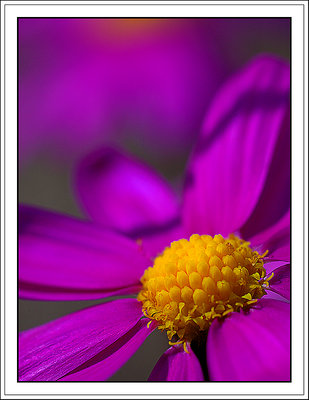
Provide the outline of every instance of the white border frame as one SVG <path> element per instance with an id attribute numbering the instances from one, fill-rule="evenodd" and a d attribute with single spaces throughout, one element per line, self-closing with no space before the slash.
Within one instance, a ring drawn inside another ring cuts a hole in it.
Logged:
<path id="1" fill-rule="evenodd" d="M 305 239 L 301 234 L 306 211 L 304 202 L 300 207 L 306 182 L 303 167 L 307 160 L 305 137 L 308 127 L 307 117 L 304 112 L 308 93 L 303 93 L 308 84 L 305 73 L 308 69 L 306 50 L 308 5 L 306 1 L 283 2 L 279 1 L 249 2 L 242 1 L 190 2 L 152 2 L 129 1 L 115 2 L 53 2 L 3 1 L 1 5 L 1 52 L 2 66 L 1 85 L 4 90 L 1 94 L 1 130 L 5 133 L 1 137 L 1 220 L 5 222 L 1 227 L 1 261 L 5 268 L 1 270 L 2 296 L 1 319 L 5 343 L 1 343 L 3 355 L 1 377 L 4 384 L 3 398 L 33 398 L 35 394 L 42 398 L 54 398 L 51 394 L 75 398 L 79 395 L 89 399 L 97 395 L 101 397 L 132 398 L 154 394 L 148 398 L 168 397 L 175 398 L 186 395 L 192 398 L 215 396 L 219 398 L 237 398 L 255 393 L 251 398 L 260 398 L 264 395 L 280 398 L 284 396 L 302 396 L 307 390 L 304 379 L 307 360 L 303 366 L 303 354 L 307 354 L 303 340 L 299 340 L 299 335 L 307 326 L 305 309 L 307 294 L 304 290 L 307 274 L 304 268 L 304 277 L 300 272 L 306 264 L 303 256 Z M 111 382 L 79 383 L 43 383 L 17 382 L 17 348 L 16 344 L 17 320 L 17 268 L 11 268 L 17 265 L 17 213 L 15 200 L 17 196 L 17 24 L 17 17 L 36 17 L 216 17 L 292 17 L 292 23 L 292 202 L 293 206 L 292 247 L 293 260 L 292 285 L 293 292 L 292 311 L 292 383 L 286 383 L 188 383 L 115 383 Z"/>

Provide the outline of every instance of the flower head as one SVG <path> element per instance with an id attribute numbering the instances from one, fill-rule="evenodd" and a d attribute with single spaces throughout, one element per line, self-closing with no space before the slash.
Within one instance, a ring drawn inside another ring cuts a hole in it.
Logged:
<path id="1" fill-rule="evenodd" d="M 249 243 L 232 235 L 226 239 L 219 235 L 212 236 L 195 234 L 190 237 L 190 240 L 182 239 L 173 242 L 154 261 L 154 265 L 146 270 L 142 278 L 143 288 L 136 299 L 142 302 L 144 315 L 157 322 L 158 328 L 166 330 L 170 340 L 176 337 L 176 342 L 185 344 L 197 338 L 201 332 L 206 332 L 215 319 L 224 317 L 230 313 L 241 309 L 246 309 L 267 293 L 263 286 L 268 282 L 265 278 L 266 272 L 263 266 L 263 256 L 250 248 Z"/>
<path id="2" fill-rule="evenodd" d="M 290 255 L 289 100 L 289 69 L 285 63 L 271 57 L 260 57 L 252 62 L 226 85 L 217 96 L 207 115 L 202 133 L 188 166 L 181 208 L 164 181 L 148 167 L 114 150 L 105 149 L 92 154 L 82 162 L 77 172 L 77 187 L 80 201 L 91 220 L 83 221 L 23 206 L 20 212 L 20 258 L 19 262 L 20 294 L 23 298 L 58 300 L 94 299 L 117 295 L 137 294 L 137 298 L 120 299 L 89 308 L 20 334 L 19 380 L 61 380 L 70 381 L 107 379 L 130 357 L 152 330 L 158 328 L 166 331 L 172 346 L 160 359 L 150 376 L 150 380 L 203 381 L 208 374 L 212 381 L 288 381 L 290 377 L 290 331 L 289 280 Z"/>

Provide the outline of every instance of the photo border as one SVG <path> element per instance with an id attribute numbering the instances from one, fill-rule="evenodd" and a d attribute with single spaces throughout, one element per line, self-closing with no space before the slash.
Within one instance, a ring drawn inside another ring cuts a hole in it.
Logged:
<path id="1" fill-rule="evenodd" d="M 1 167 L 1 174 L 2 182 L 1 180 L 2 188 L 3 189 L 4 188 L 5 180 L 4 178 L 6 177 L 5 170 L 5 147 L 6 149 L 5 134 L 3 140 L 3 141 L 1 148 L 1 153 L 3 150 L 3 155 L 2 160 L 4 160 L 3 166 L 2 164 Z M 6 248 L 6 243 L 4 238 L 4 234 L 6 222 L 5 205 L 5 199 L 3 196 L 4 189 L 2 190 L 2 194 L 1 198 L 2 204 L 3 206 L 1 212 L 3 211 L 4 217 L 5 217 L 4 222 L 4 226 L 1 237 L 2 237 L 3 243 L 2 242 L 4 251 Z M 2 102 L 3 110 L 1 109 L 1 113 L 3 111 L 3 115 L 5 118 L 6 114 L 5 102 L 6 96 L 6 91 L 7 85 L 6 87 L 5 67 L 4 69 L 4 93 L 3 98 L 1 97 Z M 159 5 L 161 6 L 162 4 L 158 4 L 158 2 L 144 3 L 140 2 L 139 4 L 129 2 L 125 2 L 129 5 L 136 5 L 140 6 L 151 5 Z M 87 3 L 83 4 L 88 6 L 95 5 L 98 3 L 100 3 L 100 5 L 112 5 L 124 5 L 124 2 L 120 2 L 122 3 L 117 2 L 117 4 L 113 2 L 106 3 L 102 4 L 99 2 L 95 2 L 96 4 L 91 4 Z M 201 3 L 203 3 L 203 5 L 209 5 L 209 2 L 208 4 L 204 4 L 205 2 L 199 2 L 199 4 L 195 4 L 189 3 L 191 4 L 179 4 L 179 2 L 174 1 L 173 6 L 183 5 L 192 6 L 197 5 L 201 5 Z M 305 377 L 304 372 L 305 374 L 305 357 L 304 355 L 303 364 L 303 391 L 304 392 L 299 395 L 304 394 L 305 390 L 305 385 L 304 387 L 305 382 L 304 377 Z M 102 385 L 103 384 L 109 384 L 126 383 L 127 385 L 127 382 L 120 381 L 118 382 L 93 382 L 93 383 Z M 303 90 L 303 116 L 305 119 L 305 101 L 306 101 L 305 97 L 306 95 L 305 90 Z M 22 4 L 23 6 L 28 5 L 33 5 L 37 6 L 46 5 L 51 5 L 50 2 L 45 2 L 45 4 L 35 4 L 26 2 L 22 2 L 28 4 Z M 301 5 L 303 8 L 303 21 L 305 22 L 305 6 L 304 4 L 293 4 L 293 6 L 299 6 Z M 303 144 L 305 144 L 305 126 L 306 122 L 304 119 L 303 124 Z M 8 2 L 7 1 L 5 5 L 4 3 L 4 15 L 5 13 L 5 7 L 10 6 L 20 6 L 20 2 L 17 4 L 7 4 Z M 41 385 L 42 383 L 43 382 L 19 382 L 21 383 L 18 383 L 23 385 L 28 383 Z M 128 396 L 147 396 L 146 394 L 136 393 L 135 394 L 125 395 Z M 305 226 L 302 228 L 304 229 L 303 234 L 304 234 L 303 239 L 303 245 L 304 245 L 303 249 L 305 250 Z M 278 1 L 276 5 L 287 5 L 291 6 L 291 4 L 289 3 L 284 2 L 284 4 L 280 4 L 283 3 Z M 305 39 L 304 37 L 303 44 L 303 57 L 305 57 Z M 106 396 L 123 396 L 123 394 L 112 394 L 110 393 Z M 5 14 L 4 17 L 4 21 L 3 28 L 4 36 L 6 31 L 5 22 Z M 174 394 L 170 394 L 166 393 L 167 394 L 156 394 L 156 396 L 167 396 L 172 395 Z M 70 6 L 72 6 L 76 5 L 76 4 L 77 3 L 72 0 L 68 0 L 70 1 Z M 5 47 L 4 45 L 2 49 L 2 41 L 1 43 L 1 50 L 5 56 Z M 192 394 L 192 396 L 204 396 L 205 398 L 205 394 L 201 394 L 195 393 L 196 394 Z M 215 394 L 213 393 L 209 396 L 224 396 L 224 394 Z M 46 395 L 46 393 L 42 394 L 36 394 L 32 393 L 31 396 L 35 395 L 37 396 L 41 396 Z M 303 146 L 303 151 L 304 161 L 306 156 L 305 151 L 305 146 Z M 304 325 L 305 317 L 305 306 L 303 309 L 303 316 L 304 318 L 303 323 Z M 60 394 L 56 394 L 58 395 L 65 396 L 70 396 L 70 394 L 64 393 Z M 175 396 L 187 396 L 187 394 L 181 394 L 177 393 L 179 394 L 175 394 Z M 304 216 L 306 211 L 305 208 L 305 201 L 304 201 L 303 207 Z M 5 270 L 3 278 L 2 283 L 6 281 Z M 4 284 L 4 299 L 3 304 L 4 302 L 6 297 L 5 286 Z M 4 394 L 7 395 L 13 395 L 13 393 L 9 393 L 4 390 Z M 305 58 L 303 59 L 304 63 L 303 68 L 304 68 L 303 72 L 305 75 Z M 242 394 L 240 393 L 236 395 L 239 396 L 248 396 L 248 394 Z M 303 176 L 303 182 L 305 188 L 305 173 Z M 1 127 L 4 128 L 4 134 L 5 132 L 6 124 L 4 121 L 4 125 Z M 73 385 L 80 383 L 84 384 L 86 382 L 74 382 Z M 5 255 L 3 256 L 4 252 L 3 251 L 1 257 L 4 257 L 3 260 L 5 264 Z M 250 5 L 256 5 L 256 3 L 262 3 L 260 2 L 254 2 L 254 4 L 250 2 Z M 270 396 L 273 394 L 270 393 L 266 394 L 262 394 L 266 396 Z M 79 396 L 84 396 L 84 394 L 75 394 L 74 396 L 78 395 Z M 19 122 L 17 117 L 17 119 L 17 133 L 18 131 L 18 124 Z M 1 317 L 3 317 L 4 312 L 3 311 L 5 310 L 3 307 L 2 313 Z M 18 182 L 18 167 L 17 169 L 17 184 Z M 58 382 L 48 382 L 48 383 L 57 384 Z M 220 17 L 212 17 L 215 18 L 225 18 L 227 17 L 223 17 L 219 16 Z M 95 396 L 96 394 L 89 394 L 87 395 L 91 396 Z M 17 149 L 18 147 L 18 136 L 17 134 Z M 262 383 L 264 382 L 253 382 L 256 384 Z M 244 5 L 238 3 L 240 2 L 236 2 L 239 4 L 232 4 L 235 5 Z M 17 186 L 17 196 L 19 195 L 18 188 Z M 274 5 L 274 3 L 270 3 L 266 5 Z M 240 383 L 239 382 L 233 382 L 231 383 L 238 384 Z M 218 2 L 221 3 L 225 3 L 222 5 L 226 5 L 226 2 Z M 18 223 L 18 217 L 16 214 L 16 219 Z M 64 382 L 60 382 L 67 385 L 68 383 Z M 291 44 L 291 54 L 292 52 L 292 42 Z M 17 66 L 18 64 L 18 54 L 17 56 Z M 140 384 L 140 382 L 133 382 L 131 383 L 136 383 Z M 305 82 L 305 76 L 304 74 L 303 79 Z M 165 5 L 172 5 L 169 3 L 167 4 L 163 4 Z M 14 395 L 21 394 L 19 393 L 15 393 Z M 305 191 L 304 193 L 304 200 L 305 200 Z M 292 231 L 291 234 L 291 238 L 293 234 L 293 232 Z M 147 382 L 147 384 L 151 384 L 153 383 Z M 287 396 L 291 394 L 289 393 L 285 394 L 287 395 Z M 24 17 L 16 17 L 19 18 L 26 18 Z M 83 18 L 90 18 L 88 17 L 80 17 Z M 211 381 L 206 383 L 211 384 Z M 51 3 L 54 5 L 55 1 Z M 67 3 L 63 4 L 61 5 L 67 5 Z M 5 43 L 5 39 L 4 38 L 3 43 Z M 292 60 L 291 58 L 291 63 L 293 66 Z M 305 278 L 303 284 L 305 285 Z M 6 383 L 6 379 L 4 379 L 5 384 Z M 228 17 L 231 18 L 237 18 L 235 17 Z M 305 295 L 305 286 L 304 289 L 303 287 Z M 57 7 L 60 4 L 56 4 Z M 255 19 L 257 18 L 255 17 L 251 17 Z M 292 92 L 292 86 L 291 88 L 291 94 Z M 17 163 L 18 161 L 18 155 L 17 157 Z M 291 165 L 292 163 L 292 157 L 291 159 Z M 306 255 L 304 253 L 304 259 Z M 304 277 L 305 275 L 305 269 L 304 271 Z M 101 396 L 103 395 L 101 394 L 97 394 Z M 269 17 L 272 18 L 277 18 L 275 17 Z M 17 25 L 17 30 L 18 28 L 18 23 Z M 291 73 L 291 78 L 292 76 L 292 71 Z M 291 97 L 291 102 L 292 100 L 292 95 Z M 291 125 L 292 123 L 292 118 L 291 120 Z M 292 152 L 292 147 L 291 149 L 291 154 Z M 47 383 L 47 382 L 44 382 L 43 384 Z M 99 18 L 97 17 L 92 17 L 95 18 Z M 116 18 L 120 18 L 118 17 L 113 17 Z M 148 17 L 151 18 L 155 18 L 153 17 Z M 202 18 L 206 18 L 204 17 L 199 17 Z M 242 17 L 245 18 L 249 18 L 247 17 Z M 284 392 L 282 395 L 285 395 Z M 2 8 L 1 6 L 1 10 L 2 12 Z M 64 17 L 62 18 L 66 18 L 68 17 Z M 165 18 L 169 18 L 171 17 L 167 17 Z M 18 91 L 18 87 L 17 85 L 17 89 Z M 185 383 L 188 384 L 188 382 Z M 246 2 L 241 2 L 244 3 Z M 77 17 L 72 17 L 75 18 Z M 106 17 L 109 18 L 111 17 Z M 122 17 L 125 18 L 127 17 Z M 174 17 L 177 18 L 179 17 Z M 17 72 L 18 74 L 18 69 Z M 17 111 L 18 113 L 18 108 Z M 291 195 L 292 197 L 292 192 Z M 305 262 L 304 265 L 305 267 Z"/>

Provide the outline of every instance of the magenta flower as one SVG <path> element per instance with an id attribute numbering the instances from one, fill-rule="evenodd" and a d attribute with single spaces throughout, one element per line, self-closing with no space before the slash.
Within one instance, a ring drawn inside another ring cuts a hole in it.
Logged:
<path id="1" fill-rule="evenodd" d="M 97 299 L 115 295 L 139 294 L 137 298 L 124 298 L 91 307 L 21 333 L 19 345 L 19 380 L 24 381 L 100 381 L 108 378 L 129 359 L 147 336 L 156 328 L 166 330 L 172 346 L 160 358 L 148 379 L 156 381 L 203 381 L 207 370 L 211 381 L 290 381 L 290 194 L 290 73 L 287 64 L 271 57 L 260 57 L 252 62 L 225 85 L 215 99 L 207 115 L 202 132 L 188 167 L 181 207 L 166 183 L 148 167 L 114 150 L 99 151 L 84 159 L 77 172 L 77 188 L 80 200 L 91 220 L 85 221 L 25 206 L 20 209 L 19 270 L 20 297 L 41 300 L 66 300 Z"/>

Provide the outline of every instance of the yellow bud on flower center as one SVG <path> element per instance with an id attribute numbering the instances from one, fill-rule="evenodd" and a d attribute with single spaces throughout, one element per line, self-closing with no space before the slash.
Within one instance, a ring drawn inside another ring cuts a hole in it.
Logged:
<path id="1" fill-rule="evenodd" d="M 142 302 L 143 313 L 148 318 L 157 322 L 159 329 L 167 331 L 168 338 L 174 341 L 170 344 L 190 342 L 202 332 L 206 332 L 215 318 L 223 318 L 231 312 L 238 311 L 249 307 L 266 294 L 265 289 L 268 279 L 264 279 L 266 275 L 263 259 L 266 253 L 262 255 L 250 248 L 250 243 L 231 234 L 226 240 L 220 235 L 213 236 L 193 234 L 189 240 L 183 239 L 174 242 L 155 258 L 153 266 L 146 269 L 141 280 L 143 287 L 138 296 L 138 300 Z"/>

